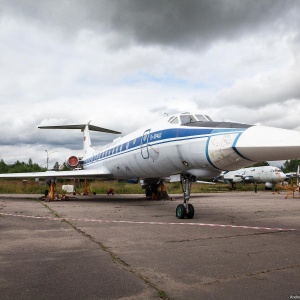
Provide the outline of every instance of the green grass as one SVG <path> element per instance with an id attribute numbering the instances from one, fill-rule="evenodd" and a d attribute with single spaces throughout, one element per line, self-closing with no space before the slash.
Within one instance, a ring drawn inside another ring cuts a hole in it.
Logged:
<path id="1" fill-rule="evenodd" d="M 43 181 L 37 182 L 33 180 L 29 180 L 25 181 L 21 180 L 0 180 L 0 194 L 43 194 L 48 187 Z M 130 184 L 125 182 L 93 180 L 95 181 L 90 181 L 90 190 L 98 194 L 105 194 L 111 187 L 116 194 L 143 194 L 146 192 L 141 188 L 140 184 Z M 230 185 L 221 183 L 213 185 L 193 183 L 191 193 L 225 192 L 230 190 Z M 174 183 L 166 183 L 166 189 L 169 194 L 182 194 L 181 186 L 179 182 Z M 249 184 L 244 186 L 241 184 L 237 184 L 237 191 L 254 191 L 253 185 Z M 74 181 L 68 180 L 57 182 L 57 189 L 58 193 L 62 193 L 61 185 L 65 184 L 74 184 Z M 76 190 L 81 194 L 84 190 L 84 186 L 82 180 L 80 183 L 76 183 Z M 260 191 L 264 190 L 264 184 L 258 184 L 258 190 Z"/>

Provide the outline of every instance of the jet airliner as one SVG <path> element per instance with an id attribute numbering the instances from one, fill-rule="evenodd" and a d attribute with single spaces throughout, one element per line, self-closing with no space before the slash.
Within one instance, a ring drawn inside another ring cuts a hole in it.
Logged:
<path id="1" fill-rule="evenodd" d="M 269 189 L 274 187 L 273 186 L 277 183 L 283 182 L 286 178 L 286 176 L 280 168 L 272 166 L 262 166 L 258 167 L 254 167 L 244 168 L 234 171 L 223 171 L 217 179 L 217 181 L 224 182 L 230 182 L 233 188 L 235 188 L 235 184 L 240 182 L 245 183 L 265 183 L 265 187 Z"/>
<path id="2" fill-rule="evenodd" d="M 194 113 L 182 113 L 167 118 L 154 124 L 148 125 L 125 136 L 119 137 L 103 147 L 95 148 L 91 146 L 90 130 L 119 134 L 120 132 L 99 127 L 89 124 L 75 125 L 44 126 L 40 129 L 80 129 L 83 133 L 83 154 L 81 158 L 71 156 L 68 160 L 69 165 L 75 170 L 65 171 L 53 171 L 29 173 L 0 174 L 0 178 L 47 178 L 51 180 L 49 192 L 49 198 L 54 197 L 51 193 L 51 185 L 55 183 L 56 178 L 92 178 L 126 180 L 133 182 L 141 182 L 143 188 L 150 189 L 157 187 L 165 180 L 181 182 L 183 193 L 183 203 L 176 206 L 176 217 L 181 218 L 194 218 L 194 207 L 189 202 L 192 183 L 197 181 L 197 177 L 206 178 L 214 178 L 223 170 L 227 171 L 236 170 L 251 165 L 256 162 L 265 161 L 295 159 L 300 157 L 300 132 L 290 130 L 228 122 L 215 122 L 206 115 Z"/>

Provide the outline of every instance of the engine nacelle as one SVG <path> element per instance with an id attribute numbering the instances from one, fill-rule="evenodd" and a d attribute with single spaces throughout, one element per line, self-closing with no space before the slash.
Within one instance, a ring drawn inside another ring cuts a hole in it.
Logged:
<path id="1" fill-rule="evenodd" d="M 76 168 L 79 164 L 79 158 L 75 156 L 72 156 L 68 158 L 67 162 L 67 166 L 70 168 Z"/>
<path id="2" fill-rule="evenodd" d="M 266 182 L 265 185 L 265 189 L 271 190 L 273 187 L 273 183 L 269 182 Z"/>

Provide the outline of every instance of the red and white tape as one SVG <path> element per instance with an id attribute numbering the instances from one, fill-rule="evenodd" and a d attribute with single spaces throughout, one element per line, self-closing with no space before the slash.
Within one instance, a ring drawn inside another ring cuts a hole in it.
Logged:
<path id="1" fill-rule="evenodd" d="M 179 225 L 196 226 L 219 227 L 227 228 L 248 229 L 258 230 L 277 231 L 299 231 L 299 229 L 289 228 L 274 228 L 270 227 L 252 226 L 229 225 L 221 224 L 198 223 L 188 222 L 163 222 L 141 221 L 137 221 L 115 220 L 92 219 L 80 218 L 68 218 L 48 217 L 44 217 L 25 215 L 16 214 L 0 213 L 0 215 L 6 216 L 39 219 L 57 221 L 80 221 L 87 222 L 110 223 L 122 223 L 129 224 L 164 225 Z"/>

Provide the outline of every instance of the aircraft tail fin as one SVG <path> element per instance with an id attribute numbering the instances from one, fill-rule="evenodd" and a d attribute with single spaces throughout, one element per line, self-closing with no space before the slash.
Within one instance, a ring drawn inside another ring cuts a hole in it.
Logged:
<path id="1" fill-rule="evenodd" d="M 83 133 L 84 137 L 83 139 L 83 143 L 84 155 L 92 150 L 91 141 L 89 131 L 94 131 L 110 133 L 115 134 L 121 134 L 121 132 L 116 131 L 96 126 L 90 124 L 91 121 L 86 124 L 72 125 L 65 125 L 45 126 L 40 126 L 37 128 L 42 129 L 80 129 Z"/>

